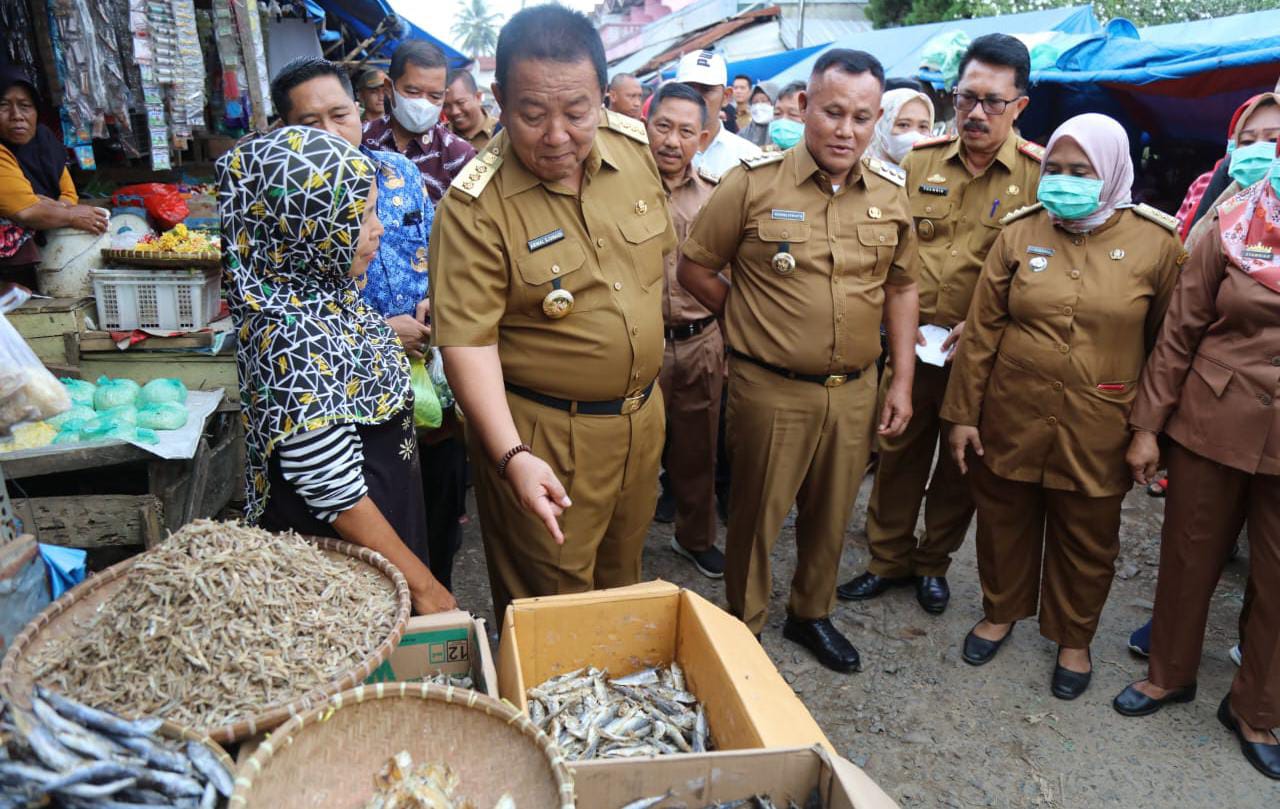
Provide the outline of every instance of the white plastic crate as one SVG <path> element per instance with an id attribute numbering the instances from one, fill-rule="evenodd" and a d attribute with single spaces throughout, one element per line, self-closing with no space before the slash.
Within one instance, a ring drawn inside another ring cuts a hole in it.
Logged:
<path id="1" fill-rule="evenodd" d="M 135 329 L 196 330 L 206 327 L 219 312 L 220 270 L 213 268 L 202 270 L 164 270 L 110 269 L 96 270 L 91 273 L 96 301 L 100 328 L 107 331 L 127 331 Z"/>

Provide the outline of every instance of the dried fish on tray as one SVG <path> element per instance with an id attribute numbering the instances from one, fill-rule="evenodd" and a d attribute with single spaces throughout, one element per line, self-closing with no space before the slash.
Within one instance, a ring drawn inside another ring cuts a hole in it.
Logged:
<path id="1" fill-rule="evenodd" d="M 445 686 L 452 686 L 456 688 L 475 690 L 474 678 L 469 674 L 452 674 L 437 670 L 435 673 L 426 675 L 422 678 L 422 682 L 430 684 Z"/>
<path id="2" fill-rule="evenodd" d="M 332 556 L 299 536 L 274 534 L 241 525 L 201 520 L 184 527 L 161 545 L 140 556 L 128 573 L 128 583 L 102 603 L 76 633 L 62 636 L 32 651 L 33 680 L 63 694 L 72 694 L 90 705 L 130 715 L 155 715 L 188 727 L 206 729 L 227 725 L 298 698 L 341 677 L 366 659 L 391 633 L 397 617 L 397 594 L 393 582 L 373 567 L 354 558 Z"/>
<path id="3" fill-rule="evenodd" d="M 528 691 L 529 715 L 532 722 L 554 740 L 569 760 L 613 758 L 708 751 L 711 746 L 705 710 L 696 697 L 685 689 L 684 674 L 674 661 L 669 668 L 647 668 L 619 678 L 610 678 L 607 672 L 593 667 L 580 669 L 552 678 Z"/>
<path id="4" fill-rule="evenodd" d="M 793 800 L 788 800 L 785 805 L 772 799 L 766 794 L 759 794 L 744 798 L 708 804 L 701 809 L 823 809 L 822 800 L 816 788 L 802 807 Z M 662 795 L 639 799 L 623 806 L 618 809 L 664 809 L 665 802 L 671 797 L 671 792 Z M 683 803 L 670 805 L 684 807 Z"/>
<path id="5" fill-rule="evenodd" d="M 215 753 L 202 742 L 158 736 L 164 722 L 154 718 L 127 720 L 40 688 L 30 698 L 31 712 L 19 710 L 0 697 L 0 807 L 55 806 L 73 809 L 111 809 L 141 805 L 189 806 L 193 809 L 212 809 L 233 792 L 233 778 Z"/>
<path id="6" fill-rule="evenodd" d="M 473 801 L 453 796 L 461 779 L 448 764 L 433 762 L 413 766 L 411 755 L 406 751 L 401 751 L 387 762 L 374 780 L 376 793 L 365 805 L 364 809 L 478 809 Z M 492 809 L 516 809 L 516 804 L 510 795 L 504 793 Z"/>

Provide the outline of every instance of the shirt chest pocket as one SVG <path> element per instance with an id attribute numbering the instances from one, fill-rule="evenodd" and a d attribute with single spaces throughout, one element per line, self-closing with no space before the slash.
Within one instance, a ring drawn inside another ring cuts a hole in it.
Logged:
<path id="1" fill-rule="evenodd" d="M 762 258 L 764 265 L 772 267 L 778 272 L 774 257 L 780 253 L 787 253 L 793 256 L 795 260 L 794 271 L 778 275 L 790 275 L 805 269 L 812 269 L 813 263 L 808 244 L 810 240 L 810 223 L 801 221 L 762 219 L 757 222 L 757 237 L 762 244 Z"/>
<path id="2" fill-rule="evenodd" d="M 542 306 L 547 295 L 557 289 L 565 290 L 574 296 L 573 312 L 585 311 L 599 306 L 597 284 L 593 283 L 590 270 L 584 268 L 586 264 L 586 252 L 577 240 L 568 239 L 528 254 L 518 259 L 516 265 L 519 282 L 517 292 L 520 309 L 526 314 L 540 318 L 544 317 Z"/>
<path id="3" fill-rule="evenodd" d="M 858 240 L 863 257 L 857 270 L 858 274 L 867 274 L 868 270 L 874 278 L 881 279 L 886 276 L 898 244 L 898 230 L 893 224 L 861 224 L 857 226 Z"/>
<path id="4" fill-rule="evenodd" d="M 664 277 L 663 251 L 664 241 L 661 237 L 667 230 L 668 222 L 660 207 L 652 206 L 648 214 L 628 217 L 617 223 L 625 242 L 639 283 L 646 290 Z"/>
<path id="5" fill-rule="evenodd" d="M 949 239 L 950 227 L 948 223 L 953 203 L 944 197 L 921 194 L 911 198 L 911 212 L 916 224 L 917 235 L 922 243 Z"/>

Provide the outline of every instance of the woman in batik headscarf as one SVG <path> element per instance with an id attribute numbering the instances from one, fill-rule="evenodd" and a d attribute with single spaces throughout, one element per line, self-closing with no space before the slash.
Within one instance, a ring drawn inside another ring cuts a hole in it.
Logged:
<path id="1" fill-rule="evenodd" d="M 238 336 L 237 356 L 246 439 L 246 517 L 269 530 L 338 537 L 382 553 L 406 575 L 417 612 L 437 612 L 456 605 L 425 565 L 425 520 L 408 364 L 401 344 L 382 318 L 362 304 L 357 283 L 376 251 L 383 228 L 376 215 L 375 166 L 357 148 L 314 127 L 289 127 L 243 143 L 218 161 L 219 202 L 224 248 L 224 284 Z"/>
<path id="2" fill-rule="evenodd" d="M 1280 154 L 1275 154 L 1268 176 L 1217 206 L 1205 220 L 1210 226 L 1185 265 L 1155 349 L 1145 367 L 1129 424 L 1134 434 L 1127 458 L 1135 480 L 1142 485 L 1154 474 L 1160 455 L 1156 436 L 1162 432 L 1169 440 L 1165 455 L 1170 476 L 1154 610 L 1148 677 L 1127 687 L 1113 702 L 1117 711 L 1128 716 L 1151 715 L 1166 704 L 1194 700 L 1208 610 L 1219 576 L 1242 526 L 1248 524 L 1250 550 L 1246 608 L 1241 620 L 1241 667 L 1218 709 L 1218 719 L 1238 738 L 1245 758 L 1264 775 L 1280 780 L 1280 744 L 1270 729 L 1280 726 L 1280 484 L 1280 404 L 1275 401 L 1280 370 Z"/>

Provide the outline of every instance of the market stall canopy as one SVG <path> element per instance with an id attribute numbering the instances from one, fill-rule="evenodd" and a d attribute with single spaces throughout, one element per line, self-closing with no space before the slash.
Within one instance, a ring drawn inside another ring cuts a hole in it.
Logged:
<path id="1" fill-rule="evenodd" d="M 638 75 L 644 75 L 656 71 L 677 60 L 684 54 L 714 47 L 717 42 L 739 30 L 769 20 L 773 20 L 779 17 L 781 12 L 778 6 L 769 6 L 764 8 L 750 10 L 701 30 L 691 36 L 683 38 L 668 48 L 656 54 L 634 71 Z"/>
<path id="2" fill-rule="evenodd" d="M 806 80 L 823 51 L 836 47 L 863 50 L 877 57 L 884 66 L 887 77 L 908 77 L 917 75 L 925 47 L 937 34 L 959 30 L 972 38 L 990 33 L 1020 34 L 1053 31 L 1076 34 L 1085 34 L 1098 31 L 1101 27 L 1090 4 L 1039 11 L 868 31 L 837 40 L 771 77 L 761 75 L 760 79 L 769 79 L 780 86 L 792 80 Z"/>
<path id="3" fill-rule="evenodd" d="M 768 56 L 731 62 L 727 64 L 728 75 L 732 77 L 736 75 L 747 75 L 755 82 L 765 81 L 799 61 L 828 47 L 827 43 L 806 48 L 786 51 Z M 663 80 L 673 79 L 676 73 L 674 66 L 662 72 Z"/>
<path id="4" fill-rule="evenodd" d="M 386 0 L 312 0 L 307 4 L 318 6 L 343 22 L 360 38 L 369 38 L 387 16 L 397 14 Z M 375 43 L 373 56 L 390 57 L 396 46 L 402 39 L 417 39 L 431 42 L 443 51 L 449 63 L 450 68 L 463 67 L 469 64 L 472 60 L 446 43 L 414 25 L 402 15 L 397 15 L 402 27 L 390 36 L 385 37 Z"/>

